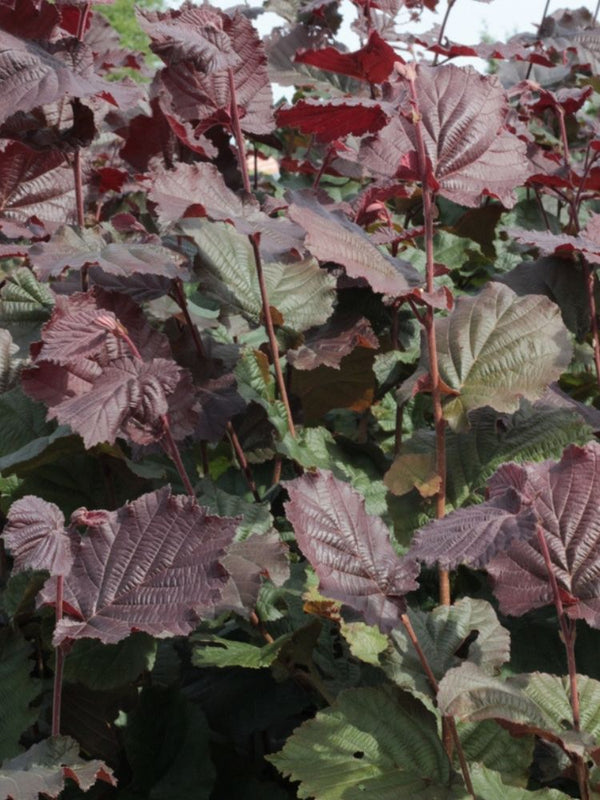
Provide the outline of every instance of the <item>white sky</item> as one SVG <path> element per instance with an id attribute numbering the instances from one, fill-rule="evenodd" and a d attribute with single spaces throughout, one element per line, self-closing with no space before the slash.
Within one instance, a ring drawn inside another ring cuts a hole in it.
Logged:
<path id="1" fill-rule="evenodd" d="M 450 39 L 466 44 L 479 42 L 483 32 L 498 40 L 504 40 L 515 32 L 534 32 L 539 24 L 546 0 L 493 0 L 489 3 L 478 0 L 456 0 L 455 5 L 451 12 L 446 34 Z M 406 29 L 415 32 L 426 30 L 436 23 L 441 23 L 447 4 L 446 0 L 440 0 L 436 13 L 424 10 L 422 23 L 418 28 L 413 23 Z M 548 13 L 564 8 L 574 9 L 586 6 L 593 14 L 598 0 L 550 0 Z M 259 17 L 257 26 L 263 34 L 279 23 L 277 15 L 265 13 Z M 223 8 L 241 4 L 244 0 L 212 0 L 212 5 Z M 356 42 L 349 30 L 350 18 L 344 27 L 347 32 L 341 37 L 349 47 L 356 47 Z M 345 0 L 343 7 L 347 9 L 347 18 L 355 12 L 349 1 Z M 178 0 L 167 0 L 167 5 L 177 7 L 181 4 Z M 247 5 L 252 6 L 261 5 L 260 0 L 248 0 Z"/>

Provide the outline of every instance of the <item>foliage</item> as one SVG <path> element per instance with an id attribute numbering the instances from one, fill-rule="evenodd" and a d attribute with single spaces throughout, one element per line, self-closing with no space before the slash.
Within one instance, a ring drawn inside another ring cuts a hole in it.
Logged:
<path id="1" fill-rule="evenodd" d="M 348 53 L 339 44 L 340 3 L 268 0 L 286 24 L 261 41 L 253 22 L 256 9 L 225 10 L 189 2 L 169 11 L 149 0 L 134 12 L 130 2 L 24 0 L 0 3 L 0 259 L 0 505 L 2 516 L 0 578 L 0 798 L 89 797 L 133 800 L 367 799 L 590 800 L 600 791 L 600 673 L 595 656 L 600 636 L 600 336 L 597 311 L 600 226 L 599 27 L 589 13 L 556 11 L 531 34 L 469 47 L 447 40 L 443 29 L 414 36 L 409 22 L 436 10 L 437 0 L 355 0 L 360 48 Z M 464 55 L 494 60 L 494 77 L 447 62 Z M 273 84 L 295 87 L 292 103 L 273 102 Z"/>

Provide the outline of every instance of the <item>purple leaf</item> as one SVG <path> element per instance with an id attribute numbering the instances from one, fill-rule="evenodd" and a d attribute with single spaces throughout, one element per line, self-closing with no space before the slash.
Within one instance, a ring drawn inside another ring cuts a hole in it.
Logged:
<path id="1" fill-rule="evenodd" d="M 346 316 L 338 316 L 331 319 L 324 325 L 307 332 L 304 337 L 304 342 L 298 349 L 288 350 L 287 359 L 290 364 L 297 369 L 304 370 L 312 370 L 319 366 L 326 366 L 339 369 L 342 359 L 349 354 L 357 347 L 379 349 L 379 343 L 367 319 L 363 316 L 358 319 Z"/>
<path id="2" fill-rule="evenodd" d="M 484 197 L 490 195 L 496 197 L 508 208 L 515 203 L 514 188 L 527 180 L 529 173 L 525 144 L 504 127 L 508 111 L 506 95 L 496 77 L 480 75 L 470 67 L 463 68 L 447 65 L 440 67 L 419 66 L 417 70 L 416 89 L 422 121 L 421 128 L 427 156 L 431 163 L 434 178 L 439 185 L 439 193 L 462 205 L 477 206 Z M 407 154 L 417 151 L 415 127 L 411 119 L 401 111 L 410 107 L 409 89 L 402 82 L 392 103 L 396 111 L 388 125 L 363 143 L 359 154 L 361 164 L 378 178 L 391 178 L 402 175 Z"/>
<path id="3" fill-rule="evenodd" d="M 39 280 L 45 281 L 49 278 L 59 276 L 66 268 L 79 269 L 85 266 L 98 265 L 104 272 L 120 276 L 141 273 L 164 276 L 171 278 L 181 277 L 184 273 L 177 264 L 174 253 L 156 244 L 140 242 L 112 242 L 106 233 L 66 226 L 62 226 L 52 236 L 49 242 L 37 243 L 29 247 L 29 259 Z"/>
<path id="4" fill-rule="evenodd" d="M 419 569 L 415 561 L 400 558 L 391 546 L 389 530 L 380 518 L 367 514 L 363 497 L 348 484 L 337 479 L 329 471 L 317 471 L 285 483 L 291 499 L 286 505 L 287 515 L 293 526 L 298 544 L 320 578 L 320 590 L 324 595 L 340 601 L 361 612 L 368 624 L 377 624 L 383 632 L 389 632 L 398 624 L 400 616 L 405 610 L 405 595 L 417 587 L 415 579 Z"/>
<path id="5" fill-rule="evenodd" d="M 65 603 L 71 609 L 70 618 L 63 618 L 56 626 L 54 640 L 55 646 L 68 639 L 96 638 L 105 643 L 116 643 L 136 630 L 159 636 L 186 635 L 194 629 L 200 616 L 212 613 L 229 578 L 220 561 L 233 538 L 238 522 L 236 518 L 211 516 L 190 497 L 172 495 L 168 486 L 143 496 L 117 511 L 88 512 L 85 508 L 75 512 L 72 519 L 74 523 L 88 526 L 87 534 L 81 539 L 71 572 L 65 579 Z M 52 602 L 53 588 L 48 583 L 42 594 L 42 602 Z"/>
<path id="6" fill-rule="evenodd" d="M 165 432 L 164 415 L 173 415 L 171 430 L 176 440 L 192 433 L 197 422 L 195 393 L 189 374 L 173 362 L 167 338 L 149 326 L 142 312 L 129 298 L 94 288 L 91 292 L 58 299 L 53 315 L 42 331 L 42 342 L 33 347 L 34 366 L 22 372 L 22 387 L 32 398 L 45 402 L 50 408 L 48 416 L 60 420 L 81 434 L 87 447 L 103 441 L 114 442 L 116 437 L 123 436 L 141 445 L 160 440 Z M 132 351 L 120 332 L 125 331 L 142 358 Z"/>
<path id="7" fill-rule="evenodd" d="M 150 177 L 152 185 L 148 197 L 157 204 L 158 216 L 162 222 L 174 222 L 186 216 L 205 216 L 214 221 L 228 221 L 242 234 L 261 233 L 261 251 L 270 258 L 277 258 L 293 249 L 300 250 L 302 245 L 302 229 L 283 217 L 273 218 L 262 212 L 257 201 L 252 197 L 242 199 L 227 187 L 219 170 L 213 164 L 201 163 L 188 164 L 180 163 L 172 170 L 155 170 Z M 180 226 L 185 232 L 185 222 Z"/>
<path id="8" fill-rule="evenodd" d="M 7 516 L 7 523 L 2 534 L 6 546 L 14 558 L 13 571 L 18 572 L 25 570 L 47 570 L 52 575 L 65 575 L 70 571 L 74 557 L 74 553 L 79 537 L 66 533 L 64 525 L 64 516 L 57 506 L 34 496 L 25 496 L 12 504 Z"/>
<path id="9" fill-rule="evenodd" d="M 110 84 L 94 74 L 92 51 L 74 38 L 64 39 L 52 44 L 21 39 L 3 31 L 3 45 L 0 54 L 0 120 L 3 121 L 18 111 L 28 112 L 36 107 L 61 100 L 67 95 L 80 98 L 112 90 Z"/>
<path id="10" fill-rule="evenodd" d="M 536 530 L 536 514 L 527 506 L 523 507 L 523 498 L 515 489 L 507 490 L 500 496 L 484 503 L 455 511 L 442 519 L 436 520 L 418 531 L 409 550 L 409 555 L 430 565 L 437 563 L 443 570 L 455 569 L 461 563 L 477 568 L 484 567 L 496 553 L 506 549 L 514 539 L 533 537 Z"/>
<path id="11" fill-rule="evenodd" d="M 548 231 L 533 231 L 514 228 L 504 230 L 508 236 L 522 243 L 535 246 L 542 253 L 546 255 L 555 254 L 559 256 L 570 255 L 575 252 L 582 252 L 591 263 L 600 264 L 600 242 L 589 237 L 584 229 L 581 235 L 573 236 L 566 234 L 554 234 Z"/>
<path id="12" fill-rule="evenodd" d="M 270 134 L 274 126 L 271 109 L 272 97 L 270 84 L 266 68 L 266 58 L 263 46 L 251 23 L 239 12 L 231 16 L 223 12 L 210 9 L 214 13 L 218 14 L 223 31 L 229 39 L 231 48 L 239 57 L 239 64 L 225 68 L 201 68 L 190 61 L 171 63 L 159 74 L 159 97 L 161 106 L 176 134 L 181 137 L 181 132 L 174 123 L 193 123 L 195 137 L 216 125 L 231 126 L 231 104 L 234 99 L 231 94 L 228 72 L 231 71 L 242 132 L 253 134 Z"/>
<path id="13" fill-rule="evenodd" d="M 161 440 L 165 432 L 163 417 L 169 412 L 169 395 L 173 394 L 181 378 L 181 369 L 172 361 L 157 358 L 147 362 L 129 357 L 113 360 L 91 386 L 89 392 L 64 400 L 50 409 L 49 416 L 70 427 L 82 436 L 86 449 L 102 442 L 114 443 L 117 437 L 122 436 L 142 445 Z"/>
<path id="14" fill-rule="evenodd" d="M 560 461 L 518 466 L 511 464 L 501 468 L 490 482 L 490 490 L 496 494 L 506 487 L 518 485 L 530 498 L 549 548 L 553 570 L 564 598 L 565 611 L 573 618 L 586 620 L 593 627 L 600 628 L 600 570 L 598 564 L 600 553 L 600 522 L 598 511 L 600 500 L 600 445 L 594 442 L 583 447 L 569 446 Z M 506 552 L 499 554 L 488 563 L 487 569 L 494 579 L 494 591 L 505 613 L 516 615 L 554 602 L 545 563 L 536 537 L 525 541 L 515 542 Z"/>
<path id="15" fill-rule="evenodd" d="M 7 142 L 0 151 L 0 214 L 26 224 L 33 215 L 44 221 L 64 222 L 75 216 L 75 197 L 72 169 L 67 166 L 64 154 L 57 152 L 36 152 L 18 142 Z"/>
<path id="16" fill-rule="evenodd" d="M 340 213 L 329 211 L 318 203 L 314 196 L 296 193 L 288 210 L 288 216 L 307 231 L 305 245 L 314 256 L 323 261 L 332 261 L 344 266 L 349 277 L 365 279 L 374 291 L 393 296 L 399 296 L 409 294 L 415 286 L 422 282 L 420 276 L 408 262 L 386 255 L 375 246 L 363 230 Z"/>
<path id="17" fill-rule="evenodd" d="M 63 791 L 67 778 L 73 780 L 85 793 L 98 779 L 115 786 L 116 782 L 110 768 L 101 760 L 84 761 L 79 755 L 79 744 L 69 737 L 59 736 L 49 738 L 31 746 L 25 753 L 4 762 L 0 771 L 0 795 L 10 800 L 38 800 L 40 794 L 53 800 Z"/>
<path id="18" fill-rule="evenodd" d="M 273 530 L 265 534 L 254 534 L 245 540 L 232 543 L 222 561 L 223 565 L 230 574 L 230 578 L 223 592 L 218 608 L 234 610 L 246 616 L 255 606 L 264 577 L 269 579 L 277 586 L 283 585 L 289 576 L 288 550 L 277 531 Z"/>
<path id="19" fill-rule="evenodd" d="M 137 18 L 141 28 L 151 37 L 151 49 L 168 64 L 176 64 L 181 61 L 189 61 L 203 71 L 217 71 L 240 65 L 240 57 L 224 27 L 224 15 L 216 9 L 209 6 L 199 7 L 185 5 L 180 9 L 170 9 L 164 12 L 153 12 L 137 9 Z"/>

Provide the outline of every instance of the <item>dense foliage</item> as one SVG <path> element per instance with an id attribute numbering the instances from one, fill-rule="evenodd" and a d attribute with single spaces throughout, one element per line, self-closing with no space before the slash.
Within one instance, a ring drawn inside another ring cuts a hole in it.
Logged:
<path id="1" fill-rule="evenodd" d="M 354 0 L 361 48 L 349 53 L 335 40 L 341 21 L 336 1 L 269 2 L 286 23 L 262 42 L 252 24 L 256 10 L 230 11 L 187 3 L 177 10 L 138 9 L 137 24 L 149 39 L 153 61 L 126 47 L 108 21 L 84 0 L 1 0 L 0 5 L 0 501 L 4 520 L 0 576 L 0 798 L 77 797 L 170 800 L 399 800 L 403 799 L 556 800 L 600 794 L 600 443 L 600 353 L 596 270 L 600 260 L 600 27 L 587 11 L 553 11 L 533 33 L 475 47 L 447 41 L 443 26 L 415 37 L 410 22 L 435 13 L 437 0 Z M 494 76 L 450 63 L 465 54 L 492 64 Z M 273 104 L 272 83 L 289 88 L 294 100 Z"/>

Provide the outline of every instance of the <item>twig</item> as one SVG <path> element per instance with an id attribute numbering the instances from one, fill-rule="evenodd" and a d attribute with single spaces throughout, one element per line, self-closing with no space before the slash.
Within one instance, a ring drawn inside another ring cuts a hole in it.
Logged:
<path id="1" fill-rule="evenodd" d="M 230 108 L 231 126 L 238 150 L 238 161 L 244 188 L 247 194 L 251 194 L 252 190 L 246 160 L 246 150 L 243 135 L 241 128 L 239 114 L 237 104 L 237 96 L 233 71 L 232 68 L 228 68 L 228 78 L 230 93 Z"/>
<path id="2" fill-rule="evenodd" d="M 545 6 L 543 11 L 541 20 L 538 26 L 538 36 L 540 35 L 544 19 L 545 19 L 548 11 L 550 0 L 546 0 Z M 530 76 L 533 66 L 533 62 L 530 60 L 529 64 L 525 79 L 528 80 Z"/>
<path id="3" fill-rule="evenodd" d="M 259 234 L 251 234 L 249 238 L 253 249 L 261 297 L 264 323 L 268 338 L 280 396 L 285 408 L 289 432 L 296 439 L 296 433 L 284 377 L 279 356 L 279 349 L 272 317 L 262 265 L 262 261 L 259 248 Z"/>
<path id="4" fill-rule="evenodd" d="M 254 480 L 253 475 L 240 442 L 231 422 L 227 422 L 227 433 L 239 464 L 255 502 L 260 503 L 261 499 Z"/>
<path id="5" fill-rule="evenodd" d="M 55 737 L 60 735 L 61 708 L 62 706 L 62 685 L 65 655 L 62 643 L 55 648 L 55 663 L 53 687 L 52 718 L 51 736 Z M 56 593 L 55 619 L 57 625 L 62 618 L 63 614 L 63 601 L 64 579 L 62 575 L 57 576 Z"/>
<path id="6" fill-rule="evenodd" d="M 442 22 L 438 36 L 437 45 L 440 46 L 442 42 L 444 35 L 445 30 L 448 20 L 451 11 L 456 1 L 457 0 L 448 0 L 447 7 Z M 439 53 L 434 54 L 433 64 L 435 67 L 438 63 Z"/>

